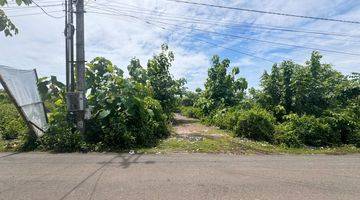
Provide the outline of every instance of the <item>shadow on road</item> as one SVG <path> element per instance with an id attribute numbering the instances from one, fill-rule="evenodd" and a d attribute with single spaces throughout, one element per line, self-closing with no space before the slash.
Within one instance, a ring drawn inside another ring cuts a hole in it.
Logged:
<path id="1" fill-rule="evenodd" d="M 155 164 L 155 161 L 138 161 L 142 154 L 132 154 L 134 155 L 129 154 L 129 155 L 124 154 L 120 154 L 116 157 L 121 159 L 121 161 L 102 162 L 98 163 L 100 164 L 113 164 L 118 165 L 124 169 L 128 168 L 133 164 Z"/>
<path id="2" fill-rule="evenodd" d="M 139 162 L 138 160 L 141 156 L 143 154 L 137 154 L 135 155 L 131 155 L 127 157 L 123 155 L 124 156 L 119 156 L 122 160 L 123 161 L 119 162 L 120 166 L 123 166 L 121 167 L 125 169 L 129 167 L 131 166 L 129 165 L 136 164 L 140 164 L 138 163 L 147 164 L 155 164 L 155 161 L 151 161 Z"/>
<path id="3" fill-rule="evenodd" d="M 95 175 L 98 172 L 102 170 L 102 172 L 100 172 L 99 176 L 96 181 L 92 191 L 90 195 L 91 200 L 94 194 L 98 183 L 103 173 L 106 166 L 110 164 L 119 164 L 123 168 L 125 169 L 129 167 L 133 164 L 139 163 L 150 164 L 154 164 L 155 162 L 156 161 L 151 161 L 139 162 L 138 160 L 141 156 L 143 154 L 137 154 L 133 155 L 125 156 L 125 154 L 118 154 L 109 160 L 105 162 L 99 162 L 100 166 L 99 168 L 98 168 L 87 176 L 80 182 L 76 185 L 69 191 L 63 196 L 59 199 L 61 200 L 65 199 L 73 192 L 89 179 Z M 123 160 L 119 162 L 114 162 L 115 158 L 120 158 Z"/>

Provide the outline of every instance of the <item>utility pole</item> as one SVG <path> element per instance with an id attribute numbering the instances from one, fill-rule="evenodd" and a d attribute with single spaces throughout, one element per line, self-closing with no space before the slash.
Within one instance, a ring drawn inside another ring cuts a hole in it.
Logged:
<path id="1" fill-rule="evenodd" d="M 66 100 L 68 111 L 68 117 L 69 123 L 74 124 L 75 122 L 74 114 L 76 113 L 78 105 L 77 100 L 77 96 L 75 92 L 75 83 L 74 78 L 75 80 L 74 71 L 74 32 L 75 30 L 73 20 L 73 12 L 74 14 L 73 5 L 73 0 L 65 0 L 65 40 L 66 52 L 65 50 L 66 58 Z"/>
<path id="2" fill-rule="evenodd" d="M 76 3 L 76 76 L 77 80 L 76 83 L 76 87 L 78 94 L 79 105 L 78 110 L 76 114 L 76 122 L 78 130 L 82 133 L 86 132 L 85 131 L 85 125 L 84 121 L 85 115 L 85 63 L 84 37 L 84 0 L 77 0 Z"/>
<path id="3" fill-rule="evenodd" d="M 66 87 L 67 93 L 66 97 L 67 105 L 68 110 L 70 119 L 70 123 L 76 123 L 77 128 L 81 133 L 85 133 L 85 123 L 84 123 L 86 102 L 85 97 L 85 61 L 84 38 L 84 0 L 65 0 L 65 8 L 66 12 L 65 19 L 65 26 L 66 48 Z M 74 34 L 76 31 L 76 60 L 74 63 Z M 76 7 L 76 28 L 75 30 L 73 17 L 74 9 L 74 3 Z"/>
<path id="4" fill-rule="evenodd" d="M 73 14 L 73 5 L 72 0 L 65 0 L 65 34 L 66 54 L 66 86 L 67 92 L 73 92 L 75 91 L 75 87 L 74 80 L 75 79 L 74 74 L 74 38 L 73 40 L 74 35 Z"/>
<path id="5" fill-rule="evenodd" d="M 65 27 L 64 31 L 65 39 L 65 58 L 66 76 L 66 92 L 69 92 L 70 81 L 69 70 L 69 62 L 68 64 L 69 59 L 68 48 L 69 50 L 68 41 L 68 32 L 67 28 L 68 22 L 68 4 L 67 0 L 65 0 Z"/>

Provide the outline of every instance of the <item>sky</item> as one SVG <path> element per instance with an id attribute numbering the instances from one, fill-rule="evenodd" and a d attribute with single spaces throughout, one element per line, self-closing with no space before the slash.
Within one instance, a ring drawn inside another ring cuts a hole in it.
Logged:
<path id="1" fill-rule="evenodd" d="M 231 67 L 240 67 L 240 76 L 246 78 L 250 87 L 259 87 L 260 78 L 265 70 L 269 71 L 274 63 L 290 59 L 299 64 L 304 64 L 309 58 L 312 51 L 318 49 L 360 54 L 360 24 L 354 24 L 280 16 L 184 4 L 165 0 L 119 0 L 115 1 L 103 0 L 86 0 L 85 27 L 85 42 L 86 60 L 90 61 L 99 55 L 106 58 L 125 71 L 132 57 L 139 58 L 142 65 L 146 66 L 147 60 L 160 51 L 161 44 L 167 43 L 176 56 L 172 66 L 171 72 L 175 78 L 187 78 L 187 88 L 193 90 L 198 87 L 202 88 L 207 77 L 207 71 L 211 64 L 211 58 L 214 54 L 231 60 Z M 40 76 L 56 75 L 60 80 L 65 81 L 65 69 L 64 18 L 53 18 L 43 14 L 41 10 L 33 5 L 29 7 L 24 6 L 18 7 L 10 0 L 10 4 L 4 8 L 5 12 L 19 29 L 19 34 L 13 37 L 6 37 L 0 33 L 0 64 L 22 69 L 31 69 L 36 68 Z M 337 19 L 360 21 L 360 2 L 356 0 L 245 0 L 190 0 L 197 2 L 259 10 Z M 360 56 L 320 51 L 323 56 L 322 62 L 331 64 L 342 73 L 360 72 Z M 64 16 L 62 0 L 37 0 L 36 2 L 52 15 L 59 17 Z M 348 36 L 339 36 L 277 31 L 263 28 L 281 27 L 298 30 L 344 34 Z M 260 42 L 259 40 L 293 45 L 290 46 Z M 254 37 L 257 41 L 245 39 Z M 293 46 L 307 46 L 306 49 Z"/>

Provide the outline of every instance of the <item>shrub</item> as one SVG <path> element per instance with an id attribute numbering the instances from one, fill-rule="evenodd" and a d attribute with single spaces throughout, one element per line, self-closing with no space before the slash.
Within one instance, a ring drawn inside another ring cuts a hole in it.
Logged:
<path id="1" fill-rule="evenodd" d="M 358 128 L 356 131 L 352 132 L 349 138 L 349 144 L 352 144 L 359 148 L 360 148 L 360 131 Z"/>
<path id="2" fill-rule="evenodd" d="M 352 109 L 356 107 L 352 107 L 350 106 L 344 109 L 341 109 L 328 112 L 328 116 L 324 118 L 326 121 L 330 126 L 333 132 L 337 134 L 340 138 L 339 141 L 343 144 L 353 144 L 359 146 L 360 144 L 360 112 L 354 109 Z"/>
<path id="3" fill-rule="evenodd" d="M 184 106 L 180 107 L 180 110 L 181 114 L 187 117 L 199 119 L 203 117 L 204 116 L 202 110 L 199 108 L 194 107 L 190 106 Z"/>
<path id="4" fill-rule="evenodd" d="M 88 150 L 118 150 L 139 147 L 146 147 L 155 145 L 159 140 L 169 135 L 168 122 L 170 116 L 165 113 L 159 101 L 153 98 L 152 90 L 151 86 L 129 79 L 123 78 L 123 71 L 104 58 L 95 58 L 88 66 L 86 73 L 87 86 L 89 86 L 87 94 L 87 104 L 91 109 L 92 114 L 90 119 L 86 121 L 86 131 L 83 135 L 78 132 L 72 123 L 69 124 L 63 92 L 60 91 L 58 96 L 50 99 L 54 106 L 49 117 L 50 127 L 47 133 L 39 140 L 40 148 L 60 152 L 66 152 Z"/>
<path id="5" fill-rule="evenodd" d="M 88 99 L 88 103 L 92 110 L 93 114 L 89 124 L 87 141 L 94 143 L 101 143 L 104 148 L 117 149 L 123 149 L 144 146 L 149 146 L 153 145 L 160 139 L 168 136 L 169 132 L 167 127 L 168 117 L 165 113 L 159 101 L 152 98 L 151 90 L 148 86 L 122 77 L 123 72 L 109 61 L 103 58 L 96 58 L 90 63 L 87 73 L 87 80 L 90 87 L 90 91 Z"/>
<path id="6" fill-rule="evenodd" d="M 0 102 L 0 135 L 3 140 L 8 140 L 17 139 L 21 136 L 27 133 L 28 130 L 25 123 L 21 117 L 15 106 L 10 103 Z"/>
<path id="7" fill-rule="evenodd" d="M 39 148 L 43 150 L 49 150 L 57 152 L 69 152 L 80 151 L 84 145 L 84 141 L 81 135 L 75 128 L 70 125 L 72 124 L 68 122 L 67 118 L 65 100 L 59 99 L 55 102 L 55 106 L 49 117 L 49 128 L 43 136 L 38 139 Z"/>
<path id="8" fill-rule="evenodd" d="M 237 118 L 238 120 L 239 113 L 237 109 L 233 107 L 234 108 L 229 108 L 225 109 L 217 110 L 213 116 L 211 118 L 211 124 L 215 125 L 222 129 L 233 130 L 237 123 Z"/>
<path id="9" fill-rule="evenodd" d="M 44 135 L 39 139 L 40 143 L 39 148 L 43 150 L 48 150 L 58 152 L 70 152 L 81 151 L 84 146 L 85 143 L 83 142 L 81 134 L 77 131 L 72 132 L 70 127 L 62 127 L 61 129 L 53 127 L 49 128 L 49 132 Z"/>
<path id="10" fill-rule="evenodd" d="M 286 126 L 288 125 L 284 123 L 282 124 L 276 126 L 276 127 L 275 142 L 277 144 L 284 144 L 289 147 L 298 148 L 302 146 L 304 146 L 304 144 L 300 139 L 298 134 L 297 134 Z"/>
<path id="11" fill-rule="evenodd" d="M 270 113 L 263 109 L 255 107 L 249 110 L 244 111 L 240 113 L 237 119 L 236 125 L 234 128 L 235 134 L 238 136 L 256 140 L 263 141 L 273 142 L 274 137 L 274 127 L 275 119 Z"/>
<path id="12" fill-rule="evenodd" d="M 279 142 L 283 142 L 291 147 L 293 141 L 295 146 L 297 145 L 299 139 L 302 144 L 319 147 L 320 146 L 331 146 L 340 143 L 340 138 L 338 134 L 332 131 L 330 125 L 324 119 L 315 117 L 310 115 L 305 115 L 300 117 L 294 113 L 289 115 L 285 116 L 285 121 L 282 125 L 278 126 L 279 130 L 277 137 Z M 284 140 L 287 136 L 291 136 L 292 140 Z"/>

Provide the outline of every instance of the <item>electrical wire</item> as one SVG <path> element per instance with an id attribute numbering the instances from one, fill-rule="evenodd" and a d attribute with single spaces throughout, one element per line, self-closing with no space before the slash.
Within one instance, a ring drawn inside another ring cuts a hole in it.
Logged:
<path id="1" fill-rule="evenodd" d="M 283 16 L 289 17 L 302 18 L 316 20 L 328 21 L 335 22 L 345 23 L 356 24 L 360 24 L 360 21 L 355 21 L 338 19 L 319 17 L 309 16 L 284 13 L 269 11 L 267 11 L 251 9 L 236 7 L 224 6 L 211 4 L 196 2 L 189 1 L 183 0 L 164 0 L 166 1 L 179 3 L 195 5 L 202 6 L 212 7 L 217 8 L 234 10 L 241 11 L 258 13 L 265 14 Z"/>
<path id="2" fill-rule="evenodd" d="M 342 54 L 356 56 L 360 56 L 360 53 L 354 53 L 341 51 L 318 48 L 315 48 L 301 45 L 291 44 L 281 42 L 277 42 L 265 40 L 249 37 L 242 36 L 231 34 L 222 33 L 218 32 L 205 30 L 191 27 L 184 26 L 176 24 L 167 23 L 159 21 L 157 21 L 157 23 L 166 24 L 184 28 L 191 29 L 202 32 L 204 32 L 217 35 L 224 36 L 228 37 L 237 38 L 248 40 L 264 43 L 272 44 L 277 45 L 293 47 L 298 48 L 313 50 L 321 51 L 325 52 Z"/>
<path id="3" fill-rule="evenodd" d="M 183 26 L 181 25 L 168 23 L 160 21 L 152 20 L 151 19 L 152 22 L 179 27 L 198 31 L 199 32 L 208 33 L 226 37 L 238 38 L 248 40 L 264 43 L 266 43 L 276 45 L 287 46 L 297 48 L 307 49 L 311 50 L 315 50 L 332 53 L 342 54 L 356 56 L 360 56 L 360 54 L 358 53 L 354 53 L 341 51 L 326 49 L 319 48 L 315 48 L 307 46 L 292 44 L 285 43 L 265 40 L 249 37 L 223 33 L 212 31 L 205 30 L 192 27 Z M 138 19 L 139 17 L 127 14 L 112 12 L 114 13 L 102 13 L 103 14 L 111 15 L 116 16 L 126 16 L 136 18 Z M 102 12 L 98 12 L 98 13 L 102 14 L 100 13 Z M 150 19 L 147 20 L 150 21 Z"/>
<path id="4" fill-rule="evenodd" d="M 166 14 L 165 12 L 160 13 L 162 16 L 156 16 L 156 18 L 164 20 L 171 20 L 175 21 L 175 20 L 186 23 L 191 23 L 217 25 L 227 27 L 231 27 L 229 28 L 235 27 L 251 29 L 260 29 L 272 31 L 280 31 L 298 33 L 310 34 L 326 36 L 346 37 L 359 39 L 360 36 L 351 35 L 342 33 L 330 32 L 317 31 L 315 30 L 297 29 L 285 27 L 274 26 L 264 25 L 252 23 L 233 23 L 219 20 L 213 21 L 215 20 L 201 19 L 198 18 L 170 15 L 163 16 Z M 137 13 L 147 15 L 153 16 L 153 12 L 152 10 L 137 8 L 139 9 L 132 9 L 120 7 L 121 9 L 121 11 L 125 11 L 133 13 Z M 97 6 L 107 7 L 111 6 L 112 9 L 119 8 L 118 6 L 112 4 L 106 5 L 96 2 Z M 334 40 L 338 40 L 356 42 L 360 42 L 360 41 L 348 40 L 347 39 L 331 38 Z M 90 6 L 88 7 L 96 8 L 96 6 Z M 307 37 L 309 35 L 303 35 Z M 308 37 L 314 37 L 313 35 Z M 120 9 L 116 10 L 120 11 Z"/>
<path id="5" fill-rule="evenodd" d="M 258 59 L 265 60 L 263 61 L 269 62 L 273 64 L 276 63 L 275 61 L 262 57 L 255 55 L 257 53 L 253 52 L 247 52 L 241 51 L 227 47 L 214 43 L 210 42 L 197 38 L 194 39 L 200 42 L 209 44 L 213 46 L 214 46 L 231 51 L 248 56 Z M 150 20 L 143 19 L 135 16 L 127 16 L 127 15 L 124 17 L 130 17 L 134 19 L 136 19 L 148 25 L 154 26 L 160 28 L 160 29 L 170 31 L 170 29 L 164 27 L 154 23 L 150 22 Z M 86 13 L 93 14 L 112 15 L 114 15 L 110 13 L 106 13 L 93 11 L 89 11 Z M 287 58 L 285 59 L 283 58 L 281 59 L 288 60 Z"/>
<path id="6" fill-rule="evenodd" d="M 46 13 L 42 12 L 39 12 L 35 13 L 29 13 L 25 14 L 11 15 L 7 17 L 10 17 L 12 18 L 16 17 L 31 16 L 43 15 Z M 63 10 L 59 10 L 55 11 L 47 11 L 47 13 L 56 13 L 63 12 Z"/>
<path id="7" fill-rule="evenodd" d="M 66 16 L 56 16 L 52 15 L 43 8 L 33 0 L 29 0 L 36 5 L 36 6 L 42 10 L 42 12 L 43 12 L 48 16 L 56 19 L 60 19 Z"/>
<path id="8" fill-rule="evenodd" d="M 4 7 L 1 9 L 7 10 L 5 11 L 20 10 L 27 9 L 38 8 L 38 6 L 34 5 L 36 6 L 28 6 L 22 7 L 18 6 L 14 7 Z M 42 5 L 40 6 L 44 8 L 45 7 L 56 7 L 64 5 L 61 3 L 62 4 L 56 4 Z"/>

